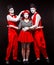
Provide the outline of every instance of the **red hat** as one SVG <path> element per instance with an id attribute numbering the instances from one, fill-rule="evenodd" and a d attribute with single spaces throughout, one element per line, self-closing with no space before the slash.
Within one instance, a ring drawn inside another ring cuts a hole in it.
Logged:
<path id="1" fill-rule="evenodd" d="M 29 10 L 23 10 L 25 11 L 21 14 L 28 13 L 29 14 L 30 13 Z"/>

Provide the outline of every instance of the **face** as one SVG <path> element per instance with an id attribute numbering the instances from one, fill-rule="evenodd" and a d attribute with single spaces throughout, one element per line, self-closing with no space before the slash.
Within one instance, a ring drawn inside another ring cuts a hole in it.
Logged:
<path id="1" fill-rule="evenodd" d="M 14 14 L 14 9 L 12 8 L 10 8 L 9 11 L 11 14 Z"/>
<path id="2" fill-rule="evenodd" d="M 24 18 L 28 18 L 29 16 L 29 14 L 28 13 L 24 13 Z"/>
<path id="3" fill-rule="evenodd" d="M 35 8 L 30 8 L 31 13 L 33 14 L 37 11 L 36 10 Z"/>

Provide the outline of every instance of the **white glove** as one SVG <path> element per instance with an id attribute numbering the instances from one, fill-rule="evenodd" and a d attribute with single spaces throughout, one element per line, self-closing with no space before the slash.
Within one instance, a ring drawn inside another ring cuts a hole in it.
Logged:
<path id="1" fill-rule="evenodd" d="M 20 15 L 25 11 L 21 11 L 18 16 L 22 16 Z"/>
<path id="2" fill-rule="evenodd" d="M 25 28 L 22 28 L 23 31 L 26 31 Z"/>
<path id="3" fill-rule="evenodd" d="M 14 25 L 7 25 L 7 27 L 12 27 Z"/>
<path id="4" fill-rule="evenodd" d="M 23 31 L 25 31 L 29 30 L 29 27 L 26 27 L 22 28 Z"/>
<path id="5" fill-rule="evenodd" d="M 39 26 L 35 29 L 44 28 L 43 26 Z"/>
<path id="6" fill-rule="evenodd" d="M 30 27 L 30 29 L 35 29 L 32 27 Z"/>

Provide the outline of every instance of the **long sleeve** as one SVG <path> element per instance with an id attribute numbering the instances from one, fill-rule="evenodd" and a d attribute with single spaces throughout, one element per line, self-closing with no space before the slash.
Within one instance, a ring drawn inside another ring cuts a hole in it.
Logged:
<path id="1" fill-rule="evenodd" d="M 22 25 L 21 21 L 20 23 L 19 21 L 18 29 L 21 29 Z"/>

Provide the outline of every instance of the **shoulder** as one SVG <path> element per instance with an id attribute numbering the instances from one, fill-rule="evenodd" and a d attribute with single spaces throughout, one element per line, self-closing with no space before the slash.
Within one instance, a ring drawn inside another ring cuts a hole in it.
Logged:
<path id="1" fill-rule="evenodd" d="M 39 13 L 36 13 L 38 14 L 36 15 L 41 17 Z"/>
<path id="2" fill-rule="evenodd" d="M 9 14 L 6 16 L 7 18 L 11 17 Z"/>
<path id="3" fill-rule="evenodd" d="M 41 18 L 40 14 L 38 12 L 36 16 L 36 17 Z"/>
<path id="4" fill-rule="evenodd" d="M 9 20 L 11 16 L 9 14 L 6 16 L 7 20 Z"/>
<path id="5" fill-rule="evenodd" d="M 7 17 L 11 16 L 9 15 L 8 13 Z"/>

